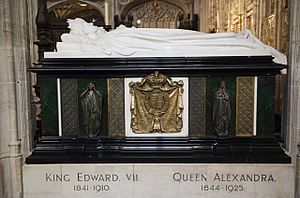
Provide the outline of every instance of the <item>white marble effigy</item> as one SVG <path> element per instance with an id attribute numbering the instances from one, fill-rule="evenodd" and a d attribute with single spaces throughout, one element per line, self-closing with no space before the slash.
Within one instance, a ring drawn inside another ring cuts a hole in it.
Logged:
<path id="1" fill-rule="evenodd" d="M 114 30 L 107 32 L 101 27 L 94 26 L 92 23 L 88 23 L 78 18 L 73 20 L 68 19 L 70 33 L 66 33 L 61 36 L 62 42 L 57 42 L 57 52 L 45 52 L 45 58 L 109 58 L 132 57 L 200 57 L 223 56 L 263 56 L 270 55 L 274 57 L 274 62 L 282 64 L 287 64 L 286 56 L 269 46 L 264 44 L 258 39 L 247 29 L 238 33 L 227 32 L 229 33 L 218 33 L 210 34 L 187 30 L 175 29 L 143 28 L 128 28 L 122 25 Z"/>

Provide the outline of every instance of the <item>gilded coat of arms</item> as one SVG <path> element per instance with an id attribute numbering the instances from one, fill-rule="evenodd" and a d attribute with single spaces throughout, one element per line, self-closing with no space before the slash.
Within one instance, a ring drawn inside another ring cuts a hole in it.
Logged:
<path id="1" fill-rule="evenodd" d="M 131 102 L 130 106 L 131 116 L 131 127 L 133 132 L 138 134 L 147 133 L 174 133 L 181 132 L 183 125 L 182 117 L 183 107 L 183 81 L 173 81 L 166 76 L 156 71 L 142 79 L 141 82 L 129 82 L 131 97 Z"/>

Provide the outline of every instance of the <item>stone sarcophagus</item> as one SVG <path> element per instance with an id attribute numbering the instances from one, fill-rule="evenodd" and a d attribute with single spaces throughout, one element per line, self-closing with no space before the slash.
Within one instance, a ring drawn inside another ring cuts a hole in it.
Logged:
<path id="1" fill-rule="evenodd" d="M 29 70 L 38 74 L 42 116 L 38 137 L 38 141 L 32 155 L 27 158 L 27 163 L 91 162 L 228 162 L 290 162 L 290 158 L 285 154 L 273 137 L 275 131 L 274 98 L 274 75 L 286 67 L 272 62 L 272 57 L 220 57 L 164 58 L 86 59 L 67 58 L 45 59 L 38 65 Z"/>
<path id="2" fill-rule="evenodd" d="M 26 159 L 26 163 L 80 163 L 97 162 L 101 163 L 144 162 L 193 162 L 210 163 L 214 162 L 231 163 L 290 163 L 290 157 L 286 155 L 274 137 L 276 124 L 274 109 L 275 75 L 287 67 L 283 56 L 273 49 L 260 43 L 250 32 L 217 34 L 202 34 L 197 32 L 180 30 L 145 29 L 119 27 L 112 32 L 108 32 L 77 19 L 69 21 L 71 32 L 62 36 L 62 43 L 57 44 L 58 52 L 45 53 L 45 58 L 28 70 L 37 74 L 41 112 L 41 118 L 36 135 L 38 140 L 31 156 Z M 77 27 L 83 27 L 79 32 Z"/>

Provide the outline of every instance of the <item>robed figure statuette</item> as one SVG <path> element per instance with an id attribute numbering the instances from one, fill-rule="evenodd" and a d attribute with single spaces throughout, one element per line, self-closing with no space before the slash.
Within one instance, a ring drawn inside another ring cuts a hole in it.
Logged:
<path id="1" fill-rule="evenodd" d="M 84 132 L 88 137 L 95 137 L 99 135 L 100 134 L 101 126 L 101 118 L 102 96 L 96 88 L 94 84 L 93 83 L 89 83 L 86 90 L 81 93 L 80 95 L 82 111 L 82 124 Z"/>
<path id="2" fill-rule="evenodd" d="M 213 105 L 212 120 L 213 118 L 213 128 L 214 132 L 217 136 L 221 136 L 224 137 L 229 135 L 230 126 L 231 120 L 231 114 L 230 99 L 230 95 L 228 91 L 226 89 L 225 81 L 221 81 L 221 82 L 218 89 L 214 94 Z"/>

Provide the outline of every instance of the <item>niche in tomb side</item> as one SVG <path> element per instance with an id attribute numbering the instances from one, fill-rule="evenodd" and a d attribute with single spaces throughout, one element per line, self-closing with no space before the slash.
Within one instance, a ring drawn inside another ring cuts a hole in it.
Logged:
<path id="1" fill-rule="evenodd" d="M 274 138 L 275 126 L 274 100 L 275 84 L 274 76 L 287 67 L 285 56 L 270 47 L 263 44 L 248 31 L 237 33 L 206 34 L 192 31 L 180 30 L 132 28 L 120 27 L 109 33 L 80 19 L 69 20 L 70 33 L 62 35 L 62 42 L 57 44 L 58 52 L 48 52 L 38 65 L 28 70 L 37 74 L 42 113 L 41 126 L 41 133 L 32 155 L 26 159 L 26 163 L 54 163 L 125 162 L 131 163 L 142 162 L 194 162 L 209 163 L 213 162 L 244 163 L 290 163 L 290 157 L 286 155 Z"/>

